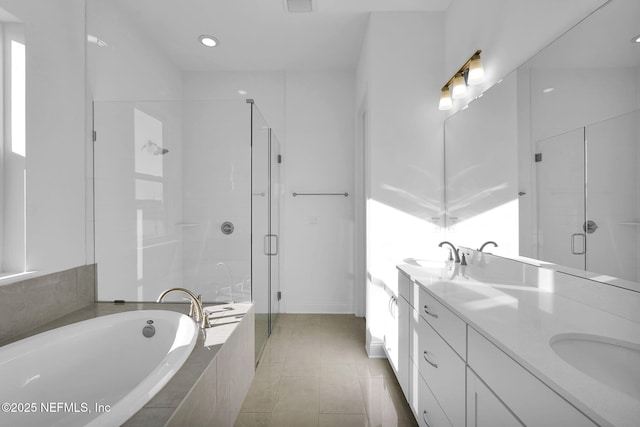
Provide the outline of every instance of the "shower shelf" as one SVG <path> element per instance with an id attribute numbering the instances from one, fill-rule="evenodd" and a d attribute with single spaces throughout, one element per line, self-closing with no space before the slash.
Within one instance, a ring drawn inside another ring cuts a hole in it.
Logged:
<path id="1" fill-rule="evenodd" d="M 619 223 L 619 225 L 640 225 L 640 222 L 621 222 L 623 223 Z"/>
<path id="2" fill-rule="evenodd" d="M 178 227 L 186 228 L 189 227 L 195 227 L 201 225 L 197 223 L 176 223 L 175 226 Z"/>

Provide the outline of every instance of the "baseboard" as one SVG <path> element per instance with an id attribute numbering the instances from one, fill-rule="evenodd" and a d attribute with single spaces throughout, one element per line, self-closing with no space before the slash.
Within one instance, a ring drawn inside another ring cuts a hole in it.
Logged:
<path id="1" fill-rule="evenodd" d="M 289 313 L 304 314 L 354 314 L 353 305 L 341 304 L 295 304 L 287 303 L 283 312 Z"/>
<path id="2" fill-rule="evenodd" d="M 369 358 L 387 358 L 384 348 L 384 343 L 382 342 L 376 342 L 372 343 L 369 343 L 369 345 L 365 347 Z"/>

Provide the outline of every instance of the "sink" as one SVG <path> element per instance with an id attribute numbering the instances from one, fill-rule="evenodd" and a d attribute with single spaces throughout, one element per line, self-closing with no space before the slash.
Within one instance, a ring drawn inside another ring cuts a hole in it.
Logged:
<path id="1" fill-rule="evenodd" d="M 556 354 L 566 362 L 590 377 L 640 401 L 640 344 L 618 340 L 602 336 L 584 334 L 570 333 L 555 335 L 550 341 L 550 345 Z"/>

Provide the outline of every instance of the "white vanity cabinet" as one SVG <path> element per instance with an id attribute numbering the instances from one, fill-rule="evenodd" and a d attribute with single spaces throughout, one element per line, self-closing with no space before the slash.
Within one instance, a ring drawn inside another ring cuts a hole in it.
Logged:
<path id="1" fill-rule="evenodd" d="M 392 363 L 397 377 L 419 424 L 425 427 L 451 426 L 456 427 L 534 426 L 597 426 L 594 422 L 486 337 L 479 333 L 474 326 L 438 298 L 426 287 L 418 283 L 421 279 L 413 280 L 399 268 L 398 281 L 399 289 L 397 318 L 394 324 L 398 332 L 396 360 Z"/>
<path id="2" fill-rule="evenodd" d="M 524 425 L 499 399 L 474 373 L 471 369 L 467 368 L 467 426 L 480 427 L 519 427 Z"/>
<path id="3" fill-rule="evenodd" d="M 531 373 L 475 330 L 470 326 L 468 340 L 468 363 L 470 367 L 522 422 L 528 426 L 588 426 L 593 427 L 597 425 Z"/>

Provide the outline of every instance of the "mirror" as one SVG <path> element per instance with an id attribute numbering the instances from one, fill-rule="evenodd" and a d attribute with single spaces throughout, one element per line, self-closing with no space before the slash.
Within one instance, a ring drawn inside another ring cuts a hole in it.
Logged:
<path id="1" fill-rule="evenodd" d="M 501 246 L 490 252 L 511 257 L 522 256 L 556 264 L 558 269 L 598 272 L 589 276 L 605 282 L 634 289 L 640 278 L 640 98 L 640 43 L 634 41 L 640 33 L 640 3 L 634 0 L 617 0 L 609 2 L 570 30 L 493 87 L 445 122 L 446 207 L 448 235 L 460 245 L 476 248 L 487 240 L 495 240 Z"/>

